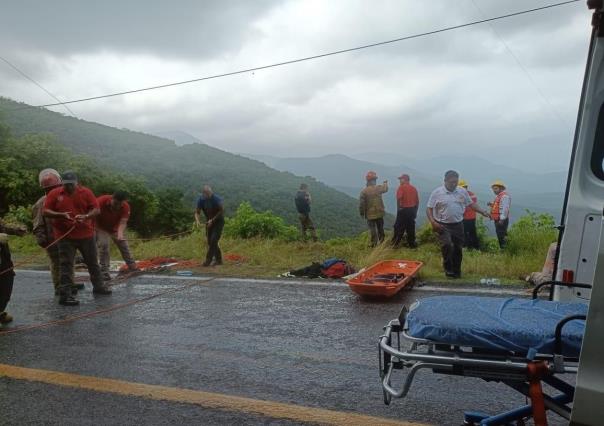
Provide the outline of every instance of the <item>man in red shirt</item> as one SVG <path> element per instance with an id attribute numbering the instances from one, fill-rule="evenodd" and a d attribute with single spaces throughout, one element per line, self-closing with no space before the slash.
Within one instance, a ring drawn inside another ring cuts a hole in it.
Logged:
<path id="1" fill-rule="evenodd" d="M 419 198 L 417 189 L 410 183 L 410 178 L 408 174 L 404 174 L 399 177 L 400 184 L 396 194 L 397 202 L 397 215 L 394 227 L 394 234 L 391 242 L 392 246 L 396 248 L 400 247 L 401 242 L 406 232 L 408 245 L 411 249 L 417 247 L 415 232 L 415 222 L 419 205 Z"/>
<path id="2" fill-rule="evenodd" d="M 127 201 L 127 193 L 123 191 L 117 191 L 112 195 L 103 195 L 97 198 L 100 210 L 100 214 L 96 217 L 97 228 L 96 237 L 102 275 L 104 280 L 110 280 L 111 278 L 109 271 L 110 261 L 110 239 L 115 243 L 130 271 L 138 271 L 136 264 L 131 255 L 128 244 L 124 234 L 130 214 L 130 207 Z"/>
<path id="3" fill-rule="evenodd" d="M 479 250 L 480 248 L 479 239 L 477 235 L 476 220 L 476 211 L 468 206 L 464 212 L 463 218 L 463 222 L 465 238 L 465 247 L 472 249 Z M 472 192 L 468 190 L 468 185 L 466 181 L 460 178 L 458 186 L 466 189 L 473 203 L 477 203 L 477 196 Z"/>
<path id="4" fill-rule="evenodd" d="M 78 305 L 79 301 L 72 295 L 74 262 L 76 249 L 80 251 L 88 270 L 95 294 L 111 294 L 111 290 L 104 285 L 97 256 L 97 248 L 95 242 L 95 230 L 94 219 L 99 213 L 99 207 L 96 198 L 90 189 L 78 184 L 77 175 L 69 170 L 62 175 L 62 186 L 50 191 L 44 202 L 44 216 L 54 218 L 52 222 L 54 238 L 63 238 L 58 242 L 60 265 L 59 304 L 70 306 Z"/>

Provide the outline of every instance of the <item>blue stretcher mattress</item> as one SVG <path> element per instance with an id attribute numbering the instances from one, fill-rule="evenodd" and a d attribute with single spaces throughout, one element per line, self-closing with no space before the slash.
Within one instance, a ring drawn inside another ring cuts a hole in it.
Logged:
<path id="1" fill-rule="evenodd" d="M 437 296 L 422 299 L 412 305 L 406 319 L 407 332 L 410 336 L 429 340 L 438 343 L 465 346 L 502 351 L 512 351 L 531 358 L 536 354 L 553 354 L 556 324 L 569 315 L 587 314 L 587 305 L 582 303 L 571 303 L 524 299 L 468 296 Z M 575 320 L 566 324 L 562 331 L 563 355 L 569 357 L 578 357 L 585 328 L 585 321 Z"/>

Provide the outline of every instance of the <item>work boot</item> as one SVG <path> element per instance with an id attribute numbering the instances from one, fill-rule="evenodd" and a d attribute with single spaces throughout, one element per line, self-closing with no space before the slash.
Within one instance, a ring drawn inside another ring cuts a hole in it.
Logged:
<path id="1" fill-rule="evenodd" d="M 66 306 L 74 306 L 79 305 L 79 301 L 76 299 L 71 295 L 63 295 L 59 300 L 59 304 Z"/>
<path id="2" fill-rule="evenodd" d="M 128 267 L 128 272 L 142 272 L 141 269 L 136 266 L 136 264 L 129 264 Z"/>
<path id="3" fill-rule="evenodd" d="M 207 267 L 209 267 L 211 265 L 211 261 L 205 260 L 207 261 L 203 262 L 202 266 Z"/>
<path id="4" fill-rule="evenodd" d="M 6 312 L 1 312 L 0 315 L 0 324 L 5 324 L 9 323 L 13 321 L 13 317 L 9 314 Z"/>
<path id="5" fill-rule="evenodd" d="M 108 295 L 112 293 L 112 290 L 107 287 L 103 286 L 95 288 L 93 290 L 94 295 L 95 294 L 104 295 Z"/>
<path id="6" fill-rule="evenodd" d="M 83 283 L 78 283 L 71 286 L 71 294 L 75 296 L 78 292 L 79 290 L 83 290 L 85 287 Z"/>
<path id="7" fill-rule="evenodd" d="M 223 261 L 220 259 L 216 259 L 218 260 L 215 260 L 213 264 L 214 266 L 218 266 L 223 264 Z"/>

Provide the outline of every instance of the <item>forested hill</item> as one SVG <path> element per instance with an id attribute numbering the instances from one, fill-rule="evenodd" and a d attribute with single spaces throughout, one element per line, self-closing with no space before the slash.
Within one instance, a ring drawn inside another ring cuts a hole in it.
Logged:
<path id="1" fill-rule="evenodd" d="M 76 153 L 91 156 L 99 165 L 145 178 L 152 189 L 173 187 L 182 189 L 186 203 L 192 207 L 202 184 L 207 183 L 213 186 L 215 192 L 224 197 L 227 214 L 232 214 L 242 201 L 249 201 L 255 209 L 270 210 L 292 224 L 298 223 L 293 201 L 294 194 L 302 181 L 309 183 L 313 199 L 313 217 L 323 237 L 346 236 L 356 234 L 365 229 L 359 214 L 356 200 L 309 177 L 299 177 L 290 173 L 277 171 L 260 162 L 236 155 L 202 144 L 178 146 L 172 141 L 143 133 L 120 129 L 65 116 L 59 113 L 37 108 L 24 108 L 25 104 L 15 102 L 5 98 L 0 98 L 0 122 L 8 126 L 14 135 L 19 136 L 30 134 L 48 133 L 53 135 L 57 142 L 69 148 Z"/>

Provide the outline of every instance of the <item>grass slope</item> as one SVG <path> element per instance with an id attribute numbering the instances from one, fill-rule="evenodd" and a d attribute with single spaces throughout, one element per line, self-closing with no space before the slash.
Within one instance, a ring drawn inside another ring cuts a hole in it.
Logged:
<path id="1" fill-rule="evenodd" d="M 323 237 L 346 236 L 355 235 L 366 228 L 358 214 L 357 201 L 353 198 L 321 183 L 310 177 L 301 178 L 290 173 L 276 171 L 259 162 L 223 151 L 203 144 L 195 144 L 178 147 L 171 141 L 143 133 L 120 129 L 78 119 L 42 109 L 24 108 L 25 104 L 15 102 L 5 98 L 0 98 L 0 120 L 7 125 L 16 136 L 34 133 L 49 133 L 55 136 L 57 141 L 78 153 L 93 157 L 98 163 L 119 171 L 145 177 L 151 188 L 174 187 L 184 190 L 186 201 L 192 206 L 202 183 L 209 183 L 225 200 L 227 214 L 232 214 L 242 201 L 248 201 L 258 210 L 271 210 L 291 224 L 297 224 L 297 215 L 293 203 L 293 196 L 302 181 L 308 182 L 313 196 L 313 217 Z"/>
<path id="2" fill-rule="evenodd" d="M 203 274 L 213 274 L 225 276 L 268 278 L 275 278 L 278 274 L 305 266 L 313 262 L 335 257 L 347 260 L 358 269 L 371 265 L 381 260 L 394 259 L 420 260 L 426 264 L 421 271 L 420 279 L 430 282 L 440 282 L 447 281 L 442 270 L 442 260 L 438 246 L 433 243 L 425 243 L 415 250 L 405 248 L 393 249 L 384 244 L 376 248 L 369 248 L 366 233 L 356 238 L 341 238 L 315 243 L 292 242 L 264 239 L 243 239 L 223 238 L 220 243 L 224 254 L 236 254 L 244 257 L 245 261 L 239 263 L 226 261 L 222 267 L 201 268 L 206 249 L 204 234 L 198 232 L 175 240 L 134 241 L 130 244 L 134 255 L 137 260 L 159 257 L 172 257 L 184 260 L 196 260 L 196 266 L 185 268 Z M 503 252 L 489 253 L 464 250 L 464 258 L 462 267 L 463 277 L 450 283 L 478 283 L 482 277 L 495 277 L 501 279 L 503 283 L 520 283 L 525 276 L 532 272 L 541 270 L 545 257 L 544 243 L 537 244 L 539 248 L 533 256 L 513 255 Z M 44 252 L 36 246 L 31 236 L 21 238 L 11 237 L 11 246 L 15 263 L 26 262 L 22 267 L 48 264 Z M 112 260 L 121 260 L 117 248 L 113 247 Z"/>

